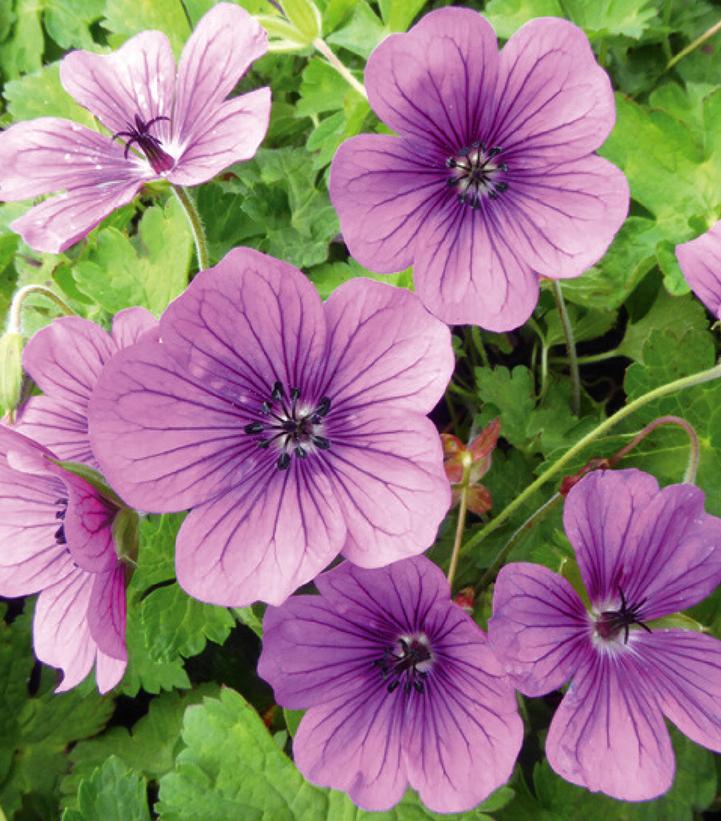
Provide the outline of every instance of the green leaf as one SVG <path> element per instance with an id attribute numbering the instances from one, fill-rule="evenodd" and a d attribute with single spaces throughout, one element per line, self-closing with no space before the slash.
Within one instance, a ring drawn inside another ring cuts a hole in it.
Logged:
<path id="1" fill-rule="evenodd" d="M 347 262 L 324 263 L 309 270 L 308 276 L 315 285 L 322 299 L 327 299 L 334 290 L 343 283 L 355 278 L 361 277 L 368 278 L 407 289 L 413 290 L 413 281 L 411 268 L 393 275 L 379 275 L 364 268 L 351 257 Z"/>
<path id="2" fill-rule="evenodd" d="M 78 792 L 78 808 L 66 810 L 62 817 L 63 821 L 96 821 L 101 818 L 105 821 L 150 821 L 145 781 L 126 767 L 118 757 L 111 755 L 88 779 L 81 781 Z"/>
<path id="3" fill-rule="evenodd" d="M 320 57 L 312 57 L 303 72 L 300 90 L 300 98 L 297 103 L 296 109 L 297 115 L 303 117 L 337 110 L 343 108 L 343 99 L 347 93 L 351 93 L 360 98 L 359 94 L 353 89 L 346 82 L 330 64 Z"/>
<path id="4" fill-rule="evenodd" d="M 527 427 L 528 419 L 535 407 L 535 393 L 533 377 L 530 371 L 524 366 L 516 366 L 512 371 L 502 365 L 495 368 L 476 368 L 475 372 L 478 395 L 483 403 L 484 418 L 501 415 L 501 436 L 514 445 L 525 445 L 527 440 Z"/>
<path id="5" fill-rule="evenodd" d="M 105 0 L 45 0 L 44 24 L 48 33 L 58 45 L 65 49 L 75 48 L 98 49 L 90 33 L 90 26 L 102 18 L 105 7 Z"/>
<path id="6" fill-rule="evenodd" d="M 125 308 L 140 305 L 159 315 L 166 308 L 170 301 L 182 292 L 187 285 L 189 267 L 192 255 L 192 238 L 181 206 L 173 199 L 169 199 L 164 207 L 159 205 L 148 208 L 140 221 L 138 235 L 130 239 L 115 228 L 106 228 L 98 233 L 93 251 L 73 268 L 73 277 L 79 289 L 112 315 Z"/>
<path id="7" fill-rule="evenodd" d="M 329 43 L 342 47 L 366 60 L 372 51 L 390 31 L 379 18 L 365 0 L 357 0 L 352 16 L 346 24 L 327 38 Z"/>
<path id="8" fill-rule="evenodd" d="M 525 23 L 536 17 L 549 16 L 560 17 L 564 16 L 559 0 L 489 0 L 484 10 L 484 14 L 492 25 L 500 38 L 507 39 L 519 28 Z"/>
<path id="9" fill-rule="evenodd" d="M 96 129 L 95 120 L 90 113 L 78 105 L 61 85 L 59 75 L 59 63 L 53 63 L 32 74 L 7 83 L 3 92 L 8 104 L 8 110 L 14 120 L 25 120 L 43 116 L 54 116 L 74 120 L 91 128 Z"/>
<path id="10" fill-rule="evenodd" d="M 133 35 L 146 30 L 160 30 L 167 35 L 177 58 L 190 33 L 190 29 L 181 0 L 106 0 L 104 27 L 115 36 L 110 38 L 112 46 L 116 48 Z"/>
<path id="11" fill-rule="evenodd" d="M 45 0 L 14 0 L 14 24 L 9 37 L 4 43 L 0 43 L 0 72 L 10 79 L 15 79 L 21 75 L 35 71 L 41 68 L 44 49 L 44 39 L 40 17 Z"/>

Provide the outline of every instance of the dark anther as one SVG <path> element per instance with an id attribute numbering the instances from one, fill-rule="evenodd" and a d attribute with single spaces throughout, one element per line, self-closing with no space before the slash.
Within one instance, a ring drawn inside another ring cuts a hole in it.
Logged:
<path id="1" fill-rule="evenodd" d="M 331 445 L 330 441 L 326 438 L 321 436 L 313 435 L 312 434 L 311 439 L 312 443 L 318 448 L 322 450 L 326 450 L 330 449 Z"/>
<path id="2" fill-rule="evenodd" d="M 245 425 L 244 429 L 245 433 L 250 434 L 256 434 L 261 433 L 264 429 L 264 425 L 259 422 L 255 422 Z"/>
<path id="3" fill-rule="evenodd" d="M 374 660 L 373 666 L 378 667 L 383 681 L 388 681 L 386 688 L 388 693 L 392 693 L 402 684 L 404 693 L 409 694 L 414 690 L 419 693 L 424 692 L 425 686 L 424 682 L 429 673 L 432 656 L 426 637 L 417 637 L 409 638 L 399 637 L 395 645 L 385 649 L 381 658 Z"/>
<path id="4" fill-rule="evenodd" d="M 498 197 L 498 191 L 494 189 L 490 189 L 488 192 L 488 197 L 491 199 L 497 199 Z"/>
<path id="5" fill-rule="evenodd" d="M 387 688 L 387 692 L 390 693 L 395 692 L 393 691 L 399 687 L 400 681 L 397 679 L 388 684 Z"/>
<path id="6" fill-rule="evenodd" d="M 295 387 L 291 389 L 291 400 L 296 402 L 299 398 L 301 394 L 300 389 L 296 387 Z"/>
<path id="7" fill-rule="evenodd" d="M 488 159 L 492 158 L 496 156 L 502 152 L 502 148 L 498 147 L 492 147 L 488 153 Z"/>
<path id="8" fill-rule="evenodd" d="M 604 611 L 596 622 L 596 630 L 603 639 L 613 639 L 622 629 L 624 633 L 624 644 L 628 643 L 630 626 L 636 624 L 651 634 L 651 629 L 639 618 L 641 609 L 647 601 L 646 597 L 637 603 L 629 605 L 621 588 L 617 588 L 622 603 L 618 610 Z"/>
<path id="9" fill-rule="evenodd" d="M 498 166 L 499 170 L 503 172 L 507 172 L 508 170 L 508 166 L 506 163 L 502 163 L 502 164 Z"/>
<path id="10" fill-rule="evenodd" d="M 264 401 L 261 406 L 262 412 L 266 415 L 270 414 L 272 407 L 272 406 L 268 401 Z"/>
<path id="11" fill-rule="evenodd" d="M 280 401 L 284 396 L 284 390 L 282 385 L 278 380 L 274 384 L 271 395 L 274 401 Z"/>
<path id="12" fill-rule="evenodd" d="M 295 455 L 299 458 L 304 459 L 307 457 L 307 452 L 301 445 L 297 445 L 294 450 Z"/>
<path id="13" fill-rule="evenodd" d="M 417 680 L 413 682 L 414 689 L 415 688 L 418 693 L 422 693 L 424 690 L 424 685 L 422 680 Z"/>
<path id="14" fill-rule="evenodd" d="M 66 544 L 66 540 L 64 528 L 64 524 L 61 524 L 59 528 L 55 532 L 54 536 L 56 544 L 61 545 Z"/>
<path id="15" fill-rule="evenodd" d="M 455 168 L 457 164 L 455 159 L 453 157 L 449 157 L 446 161 L 445 163 L 448 168 Z"/>
<path id="16" fill-rule="evenodd" d="M 291 460 L 290 456 L 287 452 L 283 451 L 279 456 L 277 462 L 277 468 L 280 470 L 284 470 L 288 469 Z"/>
<path id="17" fill-rule="evenodd" d="M 331 401 L 329 397 L 323 396 L 320 400 L 315 410 L 315 414 L 322 416 L 327 415 L 331 405 Z"/>
<path id="18" fill-rule="evenodd" d="M 262 439 L 258 441 L 258 446 L 263 449 L 267 449 L 268 448 L 270 444 L 270 440 L 268 439 Z"/>
<path id="19" fill-rule="evenodd" d="M 508 190 L 508 184 L 504 182 L 500 182 L 495 184 L 495 187 L 498 192 L 503 192 L 507 190 Z"/>

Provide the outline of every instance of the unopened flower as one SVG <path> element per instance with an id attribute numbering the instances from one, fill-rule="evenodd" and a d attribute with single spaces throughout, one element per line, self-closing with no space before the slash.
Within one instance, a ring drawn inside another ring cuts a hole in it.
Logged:
<path id="1" fill-rule="evenodd" d="M 25 404 L 15 427 L 21 432 L 52 450 L 60 459 L 98 467 L 89 442 L 87 426 L 87 407 L 92 390 L 104 365 L 122 348 L 135 343 L 144 334 L 157 328 L 157 321 L 150 312 L 142 308 L 131 308 L 117 314 L 113 320 L 112 333 L 108 333 L 97 324 L 79 317 L 61 317 L 34 334 L 27 344 L 23 353 L 23 366 L 45 395 L 30 398 Z"/>
<path id="2" fill-rule="evenodd" d="M 626 216 L 629 200 L 628 183 L 618 168 L 594 154 L 614 125 L 615 109 L 610 79 L 597 63 L 584 32 L 564 19 L 534 19 L 517 31 L 499 54 L 493 29 L 481 15 L 469 9 L 442 8 L 427 15 L 407 33 L 390 35 L 371 54 L 364 77 L 373 111 L 400 136 L 360 135 L 343 143 L 331 166 L 330 197 L 339 213 L 343 237 L 355 259 L 372 270 L 390 274 L 413 265 L 416 290 L 427 308 L 448 323 L 473 323 L 498 332 L 515 328 L 527 319 L 538 301 L 539 276 L 563 279 L 578 276 L 602 256 Z"/>
<path id="3" fill-rule="evenodd" d="M 696 239 L 677 246 L 676 251 L 677 258 L 685 279 L 695 294 L 716 317 L 721 319 L 721 221 L 715 224 L 711 229 Z"/>
<path id="4" fill-rule="evenodd" d="M 186 592 L 204 601 L 239 606 L 260 599 L 277 604 L 323 569 L 339 552 L 362 566 L 378 566 L 425 550 L 433 541 L 451 500 L 437 428 L 425 416 L 441 398 L 454 365 L 449 331 L 408 291 L 360 278 L 340 286 L 324 305 L 309 280 L 296 268 L 250 249 L 234 249 L 215 267 L 201 272 L 160 318 L 160 341 L 145 340 L 117 354 L 103 370 L 89 405 L 91 445 L 105 475 L 125 501 L 145 511 L 164 512 L 193 508 L 179 531 L 176 549 L 176 576 Z"/>
<path id="5" fill-rule="evenodd" d="M 504 566 L 497 579 L 488 636 L 520 691 L 533 697 L 553 691 L 570 679 L 570 686 L 552 720 L 546 741 L 546 754 L 552 769 L 569 781 L 623 800 L 647 800 L 662 794 L 672 785 L 674 756 L 664 716 L 695 742 L 721 752 L 721 643 L 713 637 L 656 621 L 694 605 L 714 590 L 721 580 L 721 519 L 705 514 L 703 492 L 691 485 L 672 485 L 661 490 L 653 476 L 634 470 L 591 472 L 569 491 L 564 510 L 565 530 L 574 548 L 591 607 L 590 613 L 567 580 L 539 564 L 519 563 Z"/>
<path id="6" fill-rule="evenodd" d="M 35 652 L 40 661 L 63 669 L 64 677 L 57 691 L 66 691 L 81 682 L 95 665 L 98 688 L 102 693 L 112 689 L 122 678 L 127 660 L 125 641 L 125 571 L 116 554 L 111 526 L 119 509 L 83 479 L 64 470 L 54 463 L 55 455 L 39 444 L 8 428 L 0 425 L 0 595 L 10 597 L 39 593 L 35 611 L 33 628 Z"/>
<path id="7" fill-rule="evenodd" d="M 268 127 L 271 94 L 267 87 L 229 100 L 225 99 L 252 62 L 267 51 L 267 34 L 243 8 L 222 2 L 205 14 L 186 44 L 177 70 L 169 41 L 163 33 L 149 30 L 132 38 L 117 51 L 107 55 L 74 50 L 64 58 L 59 71 L 64 88 L 99 120 L 109 133 L 100 133 L 61 118 L 48 117 L 17 123 L 0 134 L 0 200 L 21 200 L 58 191 L 63 191 L 33 208 L 10 225 L 31 246 L 39 251 L 58 252 L 77 242 L 113 210 L 131 201 L 144 182 L 162 177 L 177 185 L 199 185 L 233 163 L 252 158 Z"/>
<path id="8" fill-rule="evenodd" d="M 452 505 L 458 504 L 464 477 L 467 472 L 467 506 L 470 511 L 480 516 L 489 512 L 492 507 L 492 497 L 490 491 L 479 481 L 491 468 L 492 454 L 495 449 L 501 428 L 500 419 L 495 418 L 467 446 L 457 437 L 451 434 L 441 434 L 444 452 L 444 468 L 452 487 Z"/>
<path id="9" fill-rule="evenodd" d="M 434 812 L 457 812 L 473 808 L 510 777 L 522 740 L 523 730 L 512 689 L 480 628 L 450 598 L 450 589 L 440 569 L 424 557 L 414 557 L 374 570 L 360 569 L 346 562 L 315 579 L 320 596 L 294 596 L 279 608 L 269 608 L 265 616 L 263 648 L 257 672 L 272 685 L 278 703 L 290 709 L 306 709 L 293 742 L 294 759 L 301 772 L 313 783 L 346 791 L 355 803 L 369 810 L 384 810 L 399 802 L 409 784 L 419 792 L 422 801 Z"/>

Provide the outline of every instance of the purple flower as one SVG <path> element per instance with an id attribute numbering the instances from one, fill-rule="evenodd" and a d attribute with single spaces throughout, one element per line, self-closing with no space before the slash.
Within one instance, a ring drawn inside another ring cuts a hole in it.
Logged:
<path id="1" fill-rule="evenodd" d="M 95 664 L 98 689 L 103 693 L 113 688 L 123 676 L 127 659 L 125 644 L 125 584 L 124 569 L 116 555 L 111 525 L 118 510 L 81 477 L 68 473 L 49 460 L 57 458 L 43 446 L 8 428 L 0 427 L 0 595 L 13 597 L 39 593 L 34 616 L 34 643 L 36 656 L 47 664 L 62 668 L 64 677 L 57 691 L 65 691 L 81 683 Z"/>
<path id="2" fill-rule="evenodd" d="M 197 185 L 208 180 L 230 164 L 252 158 L 267 129 L 270 107 L 270 90 L 266 87 L 230 100 L 225 99 L 252 62 L 266 52 L 267 34 L 243 8 L 222 2 L 206 13 L 185 45 L 177 71 L 168 38 L 158 31 L 146 31 L 132 38 L 117 51 L 105 56 L 78 50 L 64 57 L 59 71 L 64 88 L 108 129 L 112 137 L 60 118 L 46 117 L 13 125 L 0 135 L 0 200 L 23 200 L 63 189 L 61 193 L 36 206 L 10 225 L 28 244 L 40 251 L 59 252 L 76 242 L 115 209 L 131 201 L 144 182 L 162 177 L 177 185 Z"/>
<path id="3" fill-rule="evenodd" d="M 146 340 L 117 354 L 103 370 L 89 406 L 91 445 L 108 480 L 127 502 L 140 509 L 163 512 L 193 509 L 179 531 L 176 549 L 177 579 L 188 593 L 206 602 L 240 606 L 259 599 L 278 604 L 322 569 L 340 552 L 359 565 L 373 567 L 421 552 L 432 543 L 451 498 L 436 427 L 425 416 L 441 398 L 454 366 L 448 328 L 425 311 L 417 297 L 407 291 L 359 278 L 339 287 L 324 305 L 310 282 L 296 268 L 250 249 L 234 249 L 214 268 L 199 273 L 186 292 L 171 304 L 160 320 L 161 342 Z"/>
<path id="4" fill-rule="evenodd" d="M 445 7 L 427 15 L 407 33 L 390 35 L 371 55 L 364 74 L 369 98 L 376 115 L 401 136 L 361 135 L 346 141 L 336 153 L 331 170 L 330 196 L 339 214 L 344 238 L 354 258 L 373 270 L 388 273 L 413 265 L 417 293 L 430 311 L 449 323 L 474 323 L 496 331 L 512 329 L 526 321 L 538 301 L 540 275 L 559 279 L 578 276 L 602 256 L 627 214 L 629 196 L 626 178 L 614 165 L 592 154 L 612 130 L 615 114 L 613 95 L 607 74 L 598 66 L 584 32 L 565 20 L 540 18 L 523 25 L 499 54 L 493 29 L 477 11 Z"/>
<path id="5" fill-rule="evenodd" d="M 23 353 L 23 366 L 45 395 L 30 398 L 22 410 L 16 429 L 52 450 L 59 459 L 78 462 L 97 468 L 97 463 L 91 449 L 87 427 L 87 407 L 92 390 L 104 365 L 122 348 L 135 343 L 144 334 L 157 329 L 157 320 L 144 308 L 131 308 L 117 314 L 114 319 L 111 335 L 93 322 L 77 317 L 63 317 L 37 332 L 29 341 Z"/>
<path id="6" fill-rule="evenodd" d="M 489 637 L 521 692 L 534 697 L 555 690 L 570 678 L 571 684 L 553 718 L 546 741 L 546 753 L 551 767 L 566 780 L 623 800 L 647 800 L 668 790 L 674 776 L 674 758 L 664 715 L 695 742 L 721 752 L 721 642 L 710 636 L 654 621 L 697 604 L 721 582 L 721 519 L 705 514 L 703 493 L 694 486 L 680 484 L 660 489 L 654 477 L 637 470 L 590 473 L 569 492 L 564 511 L 565 530 L 574 548 L 591 607 L 590 613 L 568 581 L 543 566 L 523 563 L 504 566 L 497 579 Z"/>
<path id="7" fill-rule="evenodd" d="M 690 287 L 696 295 L 717 318 L 721 319 L 721 221 L 715 224 L 709 231 L 692 241 L 676 246 L 676 255 L 684 276 Z"/>
<path id="8" fill-rule="evenodd" d="M 369 810 L 383 810 L 399 802 L 409 784 L 418 791 L 423 802 L 436 812 L 464 811 L 476 805 L 509 778 L 521 745 L 523 730 L 512 689 L 482 630 L 451 600 L 449 587 L 441 571 L 425 557 L 415 557 L 375 570 L 363 570 L 345 562 L 314 580 L 321 596 L 295 596 L 278 608 L 270 607 L 265 615 L 263 648 L 257 672 L 272 685 L 277 701 L 286 708 L 307 709 L 292 744 L 296 764 L 309 781 L 348 792 L 354 802 Z"/>

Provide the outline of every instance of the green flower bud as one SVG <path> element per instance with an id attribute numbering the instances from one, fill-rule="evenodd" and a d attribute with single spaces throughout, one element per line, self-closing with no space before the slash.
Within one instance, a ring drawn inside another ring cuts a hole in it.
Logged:
<path id="1" fill-rule="evenodd" d="M 4 413 L 14 410 L 17 406 L 20 399 L 23 375 L 22 361 L 23 339 L 21 334 L 13 332 L 6 332 L 0 339 L 0 410 Z"/>

